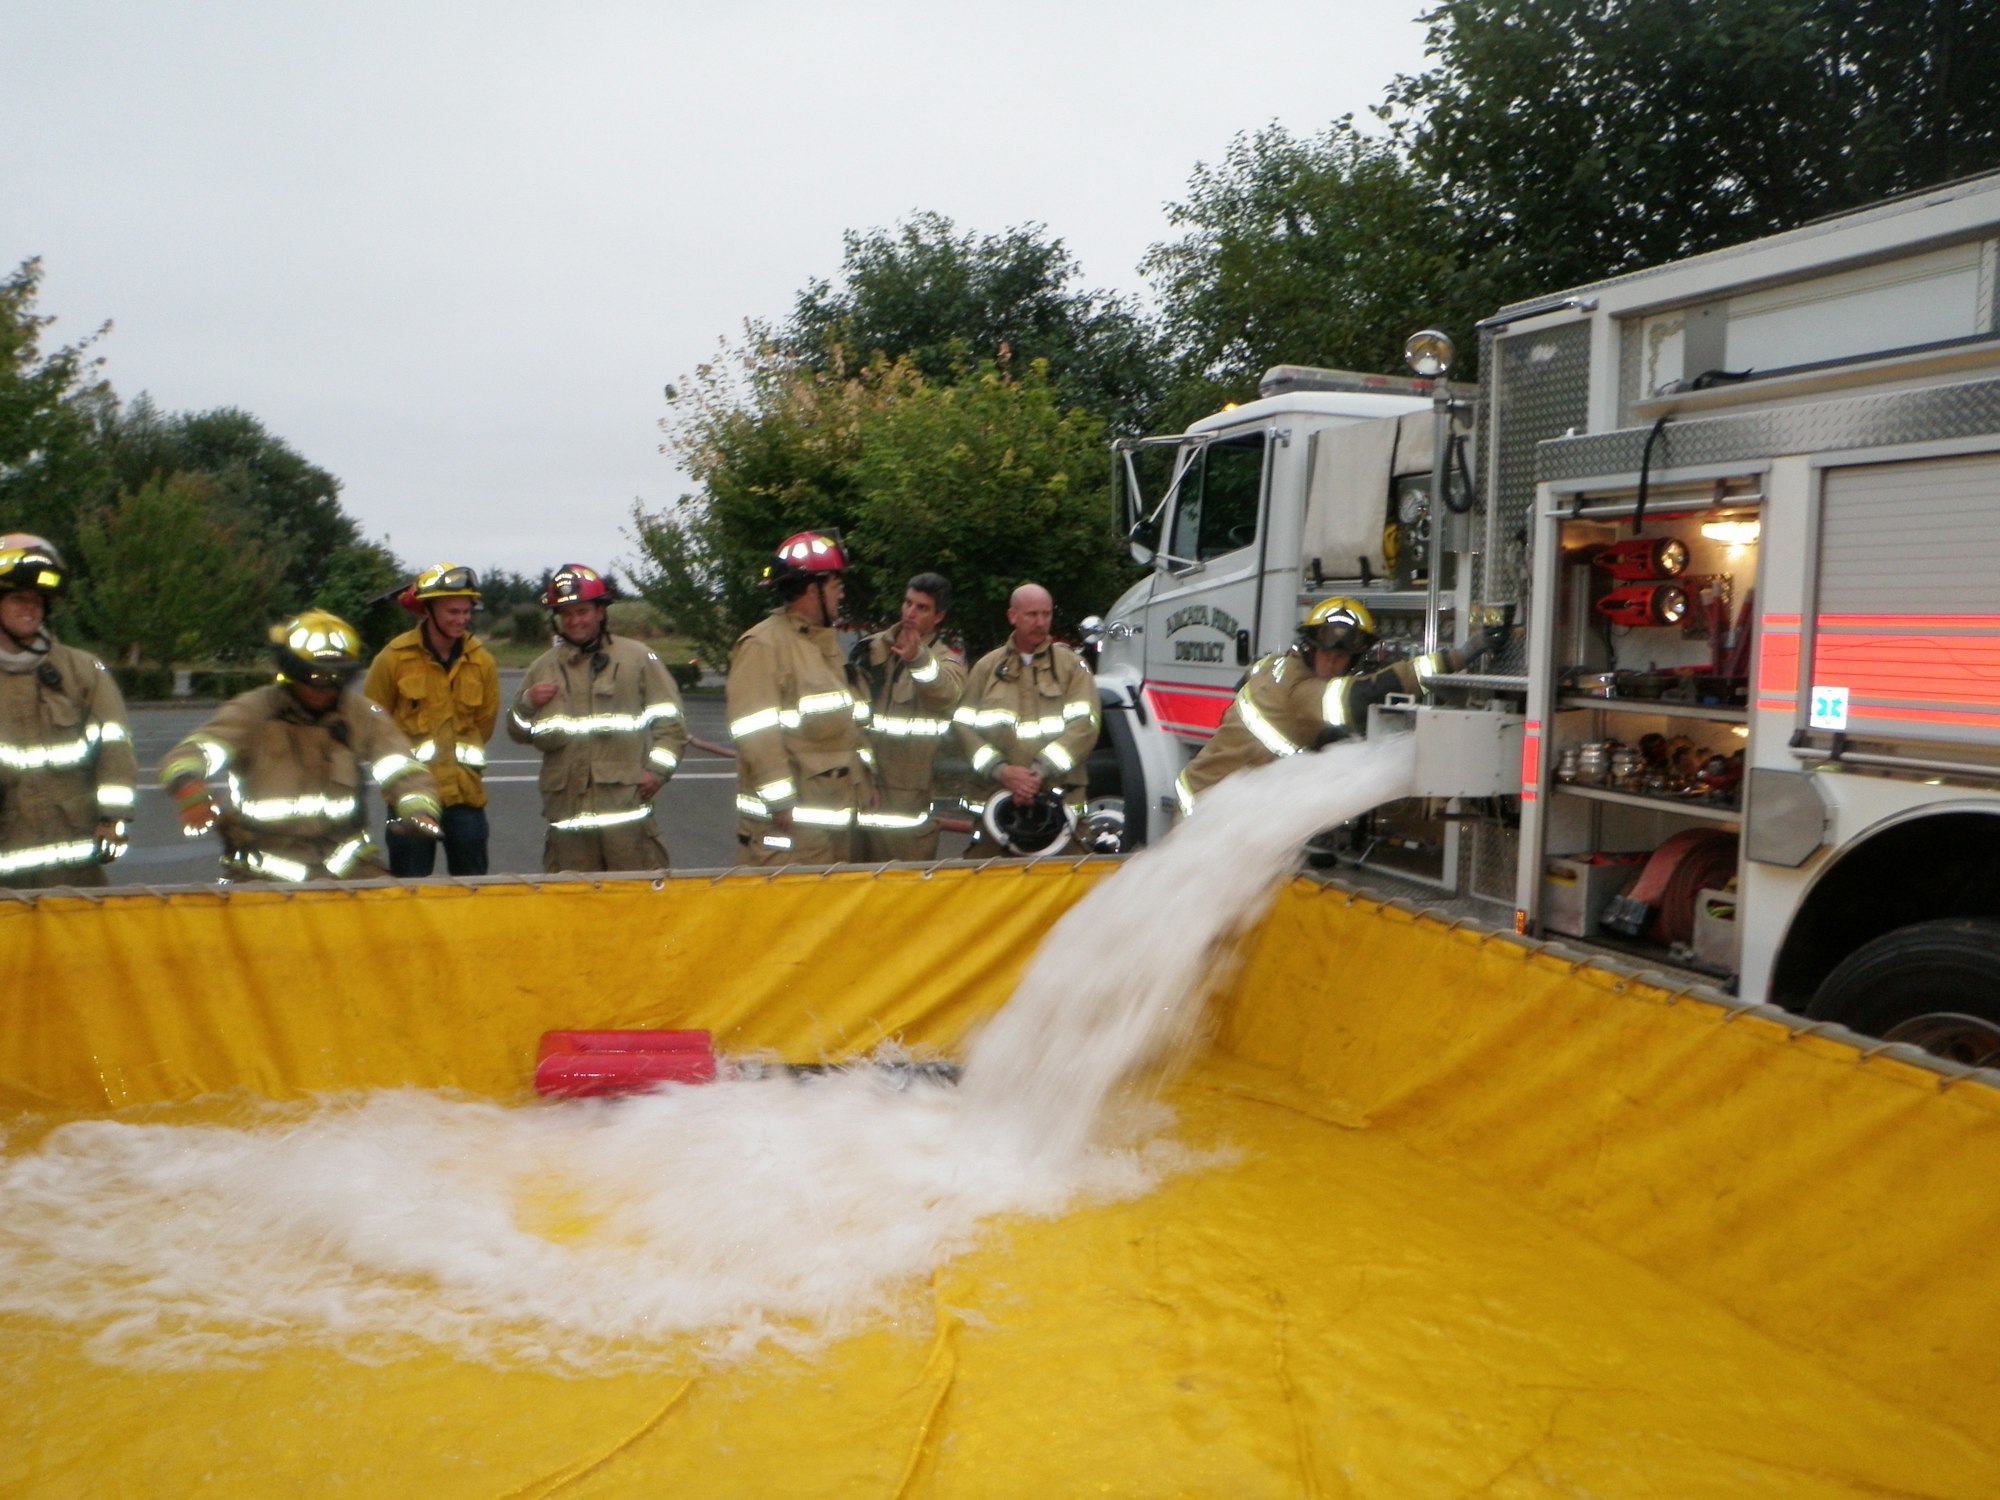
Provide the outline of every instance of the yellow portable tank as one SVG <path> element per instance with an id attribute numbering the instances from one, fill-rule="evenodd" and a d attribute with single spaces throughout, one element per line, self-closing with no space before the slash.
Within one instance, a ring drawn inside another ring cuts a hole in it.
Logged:
<path id="1" fill-rule="evenodd" d="M 1245 939 L 1187 1063 L 1158 1084 L 1189 1162 L 1142 1195 L 996 1219 L 860 1326 L 819 1346 L 773 1338 L 727 1355 L 692 1338 L 663 1358 L 563 1370 L 416 1344 L 355 1354 L 278 1336 L 241 1361 L 180 1364 L 118 1355 L 174 1332 L 171 1294 L 151 1331 L 76 1323 L 55 1306 L 0 1311 L 0 1495 L 344 1495 L 389 1497 L 810 1496 L 1944 1496 L 1984 1500 L 2000 1491 L 2000 1281 L 1989 1268 L 2000 1225 L 2000 1098 L 1987 1079 L 1706 992 L 1672 992 L 1562 952 L 1299 879 Z M 0 1167 L 21 1168 L 70 1125 L 224 1123 L 254 1100 L 427 1089 L 522 1110 L 565 1110 L 529 1090 L 541 1033 L 566 1027 L 702 1029 L 721 1054 L 835 1062 L 892 1043 L 951 1055 L 1007 998 L 1039 936 L 1114 866 L 1089 860 L 992 867 L 520 881 L 0 899 Z M 554 1248 L 588 1229 L 557 1185 L 517 1215 Z M 0 1211 L 4 1252 L 39 1181 L 20 1170 Z"/>

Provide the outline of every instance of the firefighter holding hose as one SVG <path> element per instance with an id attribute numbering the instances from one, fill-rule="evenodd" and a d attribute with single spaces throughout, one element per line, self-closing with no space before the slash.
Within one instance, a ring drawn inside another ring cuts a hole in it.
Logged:
<path id="1" fill-rule="evenodd" d="M 995 783 L 1008 797 L 996 797 L 983 809 L 979 846 L 991 842 L 1003 852 L 1036 852 L 1063 846 L 1085 801 L 1088 783 L 1087 760 L 1100 732 L 1100 714 L 1096 680 L 1076 652 L 1052 638 L 1053 600 L 1047 588 L 1026 582 L 1013 590 L 1006 615 L 1012 630 L 1008 640 L 981 658 L 971 669 L 954 722 L 960 746 L 974 773 Z M 1017 840 L 1007 830 L 1014 825 L 1032 825 L 1032 831 Z"/>
<path id="2" fill-rule="evenodd" d="M 285 882 L 376 877 L 385 873 L 376 844 L 367 829 L 363 781 L 372 775 L 393 812 L 392 831 L 415 837 L 441 838 L 436 784 L 391 716 L 352 685 L 362 665 L 361 638 L 346 621 L 324 610 L 310 610 L 273 626 L 269 634 L 277 669 L 275 683 L 237 696 L 166 755 L 158 778 L 177 804 L 184 833 L 192 837 L 213 830 L 222 836 L 224 879 Z M 217 775 L 227 777 L 227 803 L 219 809 L 206 784 Z"/>
<path id="3" fill-rule="evenodd" d="M 1503 642 L 1505 626 L 1487 626 L 1459 646 L 1360 675 L 1352 669 L 1378 638 L 1372 613 L 1356 599 L 1336 596 L 1316 603 L 1306 614 L 1297 640 L 1290 649 L 1264 657 L 1253 667 L 1211 739 L 1177 778 L 1176 792 L 1183 817 L 1192 812 L 1200 793 L 1230 774 L 1366 732 L 1368 709 L 1396 693 L 1420 693 L 1437 675 L 1463 670 Z"/>

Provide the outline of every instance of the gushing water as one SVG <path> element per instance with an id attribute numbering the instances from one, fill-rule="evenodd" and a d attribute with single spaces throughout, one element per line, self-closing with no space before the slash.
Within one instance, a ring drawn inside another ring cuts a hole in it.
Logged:
<path id="1" fill-rule="evenodd" d="M 856 1328 L 907 1316 L 920 1278 L 975 1243 L 981 1222 L 999 1215 L 1055 1216 L 1083 1202 L 1125 1199 L 1202 1160 L 1170 1141 L 1163 1109 L 1109 1107 L 1121 1084 L 1168 1061 L 1188 1037 L 1219 965 L 1293 864 L 1301 837 L 1408 790 L 1410 756 L 1394 742 L 1345 746 L 1229 779 L 1205 797 L 1199 816 L 1093 889 L 1048 936 L 1009 1004 L 973 1042 L 959 1089 L 919 1080 L 901 1088 L 866 1067 L 803 1082 L 771 1077 L 665 1089 L 643 1097 L 518 1108 L 420 1090 L 371 1091 L 295 1104 L 235 1100 L 228 1123 L 78 1122 L 0 1160 L 0 1311 L 79 1327 L 94 1358 L 155 1368 L 243 1361 L 302 1341 L 367 1359 L 391 1358 L 413 1338 L 478 1359 L 591 1372 L 701 1354 L 728 1357 L 770 1342 L 806 1350 Z"/>

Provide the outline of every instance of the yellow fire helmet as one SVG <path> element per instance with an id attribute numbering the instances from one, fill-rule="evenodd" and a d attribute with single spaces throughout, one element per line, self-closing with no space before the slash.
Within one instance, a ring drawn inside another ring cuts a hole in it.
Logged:
<path id="1" fill-rule="evenodd" d="M 410 588 L 411 599 L 419 603 L 448 598 L 463 597 L 478 601 L 482 599 L 477 574 L 472 568 L 452 563 L 441 562 L 433 565 L 419 574 Z"/>
<path id="2" fill-rule="evenodd" d="M 49 600 L 62 592 L 67 582 L 67 571 L 60 554 L 53 544 L 41 537 L 26 533 L 8 533 L 0 536 L 0 592 L 36 590 Z"/>
<path id="3" fill-rule="evenodd" d="M 1366 650 L 1376 640 L 1376 627 L 1372 614 L 1364 604 L 1350 597 L 1337 596 L 1317 602 L 1308 612 L 1300 630 L 1300 644 L 1308 649 L 1320 649 L 1357 655 Z"/>
<path id="4" fill-rule="evenodd" d="M 269 636 L 278 668 L 277 681 L 338 690 L 362 667 L 362 645 L 358 634 L 345 620 L 324 610 L 310 610 L 272 626 Z"/>

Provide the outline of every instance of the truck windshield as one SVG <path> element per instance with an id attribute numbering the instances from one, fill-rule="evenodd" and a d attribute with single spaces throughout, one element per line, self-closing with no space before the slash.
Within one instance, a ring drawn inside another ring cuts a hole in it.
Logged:
<path id="1" fill-rule="evenodd" d="M 1201 561 L 1251 545 L 1257 538 L 1265 449 L 1265 433 L 1256 432 L 1211 443 L 1190 453 L 1179 486 L 1169 554 L 1181 560 Z"/>

